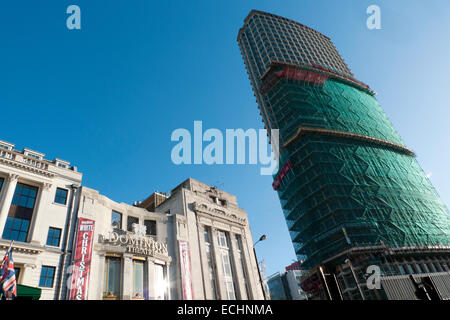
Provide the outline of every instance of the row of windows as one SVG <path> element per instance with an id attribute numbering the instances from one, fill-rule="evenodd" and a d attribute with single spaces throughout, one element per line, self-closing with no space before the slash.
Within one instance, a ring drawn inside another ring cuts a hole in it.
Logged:
<path id="1" fill-rule="evenodd" d="M 111 214 L 111 225 L 116 229 L 121 229 L 122 225 L 122 214 L 118 212 L 113 210 Z M 144 224 L 146 227 L 146 233 L 147 235 L 156 236 L 157 233 L 156 228 L 156 221 L 154 220 L 144 220 Z M 139 222 L 139 218 L 131 216 L 127 216 L 127 226 L 126 230 L 129 231 L 133 231 L 133 224 L 138 224 Z"/>
<path id="2" fill-rule="evenodd" d="M 15 190 L 4 229 L 2 237 L 4 239 L 26 242 L 28 235 L 32 218 L 34 207 L 35 207 L 38 188 L 24 184 L 18 183 Z M 47 245 L 55 246 L 59 246 L 61 233 L 61 229 L 50 227 L 47 240 Z M 57 188 L 55 198 L 55 203 L 66 204 L 67 200 L 68 190 Z M 3 184 L 3 179 L 0 179 L 0 191 Z"/>
<path id="3" fill-rule="evenodd" d="M 50 266 L 42 266 L 39 281 L 39 286 L 42 287 L 46 287 L 51 288 L 53 287 L 55 274 L 56 267 Z M 21 268 L 16 267 L 18 268 L 14 268 L 16 281 L 19 281 Z"/>
<path id="4" fill-rule="evenodd" d="M 103 291 L 103 299 L 119 299 L 122 285 L 122 259 L 119 257 L 106 257 L 105 260 L 104 286 Z M 146 273 L 145 262 L 140 260 L 133 260 L 133 288 L 132 297 L 135 299 L 140 299 L 149 298 L 145 296 L 148 290 L 143 290 L 146 288 L 145 279 L 150 279 Z M 155 300 L 161 300 L 168 299 L 168 293 L 167 282 L 165 279 L 165 275 L 164 266 L 155 263 L 154 268 L 154 285 Z"/>
<path id="5" fill-rule="evenodd" d="M 18 183 L 16 187 L 12 202 L 15 206 L 16 205 L 27 208 L 33 208 L 35 203 L 38 188 L 23 184 Z M 56 203 L 66 205 L 68 196 L 68 189 L 58 188 L 56 190 L 54 201 Z M 0 189 L 1 191 L 4 179 L 0 178 Z"/>
<path id="6" fill-rule="evenodd" d="M 234 235 L 235 246 L 238 256 L 238 260 L 235 260 L 230 251 L 230 233 L 219 230 L 217 232 L 217 240 L 218 246 L 216 249 L 219 254 L 221 264 L 223 272 L 223 279 L 225 283 L 226 294 L 228 300 L 236 300 L 236 273 L 239 273 L 245 285 L 245 291 L 239 299 L 245 299 L 250 298 L 247 277 L 244 258 L 242 250 L 242 243 L 240 235 Z M 212 294 L 212 298 L 216 300 L 217 294 L 217 280 L 215 262 L 213 251 L 213 246 L 211 240 L 211 227 L 204 226 L 204 232 L 205 248 L 207 260 Z"/>

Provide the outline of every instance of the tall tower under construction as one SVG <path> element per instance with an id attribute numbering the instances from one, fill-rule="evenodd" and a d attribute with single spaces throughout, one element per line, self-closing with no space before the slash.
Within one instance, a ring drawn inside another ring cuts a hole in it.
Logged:
<path id="1" fill-rule="evenodd" d="M 416 160 L 414 152 L 406 146 L 375 98 L 375 92 L 367 85 L 356 79 L 330 39 L 326 36 L 300 23 L 269 13 L 253 10 L 245 19 L 237 38 L 266 130 L 279 129 L 280 159 L 279 171 L 274 175 L 273 187 L 278 193 L 286 221 L 298 259 L 303 261 L 302 268 L 309 270 L 302 281 L 302 287 L 313 298 L 344 299 L 450 299 L 450 213 Z M 368 266 L 380 267 L 382 288 L 373 290 L 367 284 Z"/>

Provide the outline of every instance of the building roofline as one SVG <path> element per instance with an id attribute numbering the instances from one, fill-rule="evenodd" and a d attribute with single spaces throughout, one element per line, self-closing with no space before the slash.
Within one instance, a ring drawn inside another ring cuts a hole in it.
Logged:
<path id="1" fill-rule="evenodd" d="M 248 14 L 244 20 L 244 26 L 239 29 L 237 37 L 237 41 L 239 41 L 239 38 L 241 34 L 244 29 L 246 24 L 250 18 L 257 14 L 258 14 L 275 17 L 284 20 L 288 21 L 313 31 L 325 37 L 329 40 L 331 41 L 331 39 L 326 35 L 312 28 L 297 21 L 278 15 L 260 10 L 252 9 L 249 14 Z"/>

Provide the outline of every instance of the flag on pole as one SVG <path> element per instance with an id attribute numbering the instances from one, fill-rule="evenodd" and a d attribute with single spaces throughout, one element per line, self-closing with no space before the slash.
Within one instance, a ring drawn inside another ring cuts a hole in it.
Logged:
<path id="1" fill-rule="evenodd" d="M 17 290 L 16 279 L 15 275 L 14 264 L 12 256 L 12 243 L 10 247 L 5 254 L 0 269 L 0 290 L 4 298 L 10 300 L 14 299 L 17 295 Z"/>

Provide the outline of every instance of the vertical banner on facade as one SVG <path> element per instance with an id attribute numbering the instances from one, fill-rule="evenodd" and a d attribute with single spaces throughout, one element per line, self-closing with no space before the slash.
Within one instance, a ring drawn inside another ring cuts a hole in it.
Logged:
<path id="1" fill-rule="evenodd" d="M 191 269 L 190 256 L 189 245 L 187 241 L 183 241 L 179 240 L 180 263 L 181 273 L 182 278 L 183 296 L 183 300 L 193 300 L 192 284 L 191 273 Z"/>
<path id="2" fill-rule="evenodd" d="M 83 218 L 79 218 L 77 228 L 76 240 L 72 265 L 73 268 L 69 300 L 86 300 L 87 296 L 90 267 L 91 267 L 91 261 L 94 232 L 94 227 L 95 221 Z"/>

